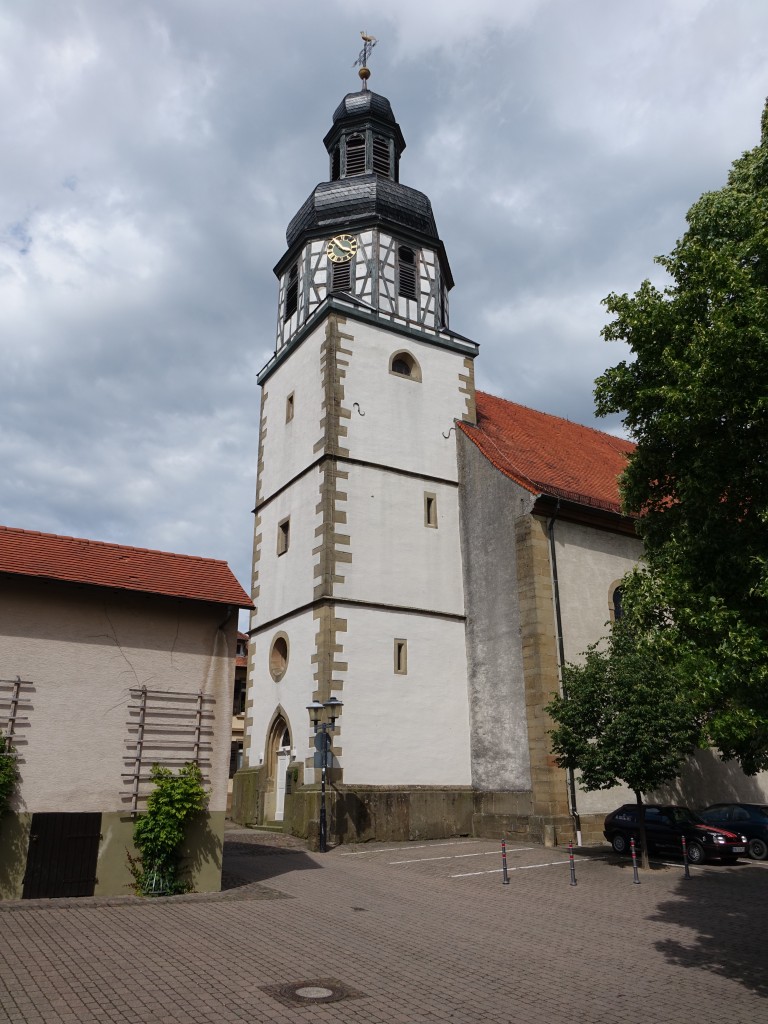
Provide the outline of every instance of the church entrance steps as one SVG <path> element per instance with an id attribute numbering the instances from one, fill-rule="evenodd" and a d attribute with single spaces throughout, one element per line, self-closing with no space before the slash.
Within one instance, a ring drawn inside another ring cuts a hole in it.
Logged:
<path id="1" fill-rule="evenodd" d="M 260 825 L 254 824 L 247 824 L 246 827 L 253 831 L 258 832 L 279 833 L 283 833 L 284 830 L 282 822 L 274 821 Z"/>

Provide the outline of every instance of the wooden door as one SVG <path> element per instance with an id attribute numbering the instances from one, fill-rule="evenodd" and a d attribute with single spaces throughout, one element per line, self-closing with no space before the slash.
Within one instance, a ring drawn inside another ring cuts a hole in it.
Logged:
<path id="1" fill-rule="evenodd" d="M 101 813 L 35 813 L 32 818 L 22 899 L 90 896 L 94 894 L 101 825 Z"/>

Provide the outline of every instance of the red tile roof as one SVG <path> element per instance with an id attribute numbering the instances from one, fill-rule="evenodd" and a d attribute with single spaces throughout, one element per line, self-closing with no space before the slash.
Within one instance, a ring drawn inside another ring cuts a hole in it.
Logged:
<path id="1" fill-rule="evenodd" d="M 5 573 L 99 586 L 252 608 L 251 601 L 224 561 L 170 553 L 0 526 L 0 573 Z"/>
<path id="2" fill-rule="evenodd" d="M 616 512 L 621 512 L 618 479 L 635 445 L 631 442 L 588 427 L 477 391 L 477 427 L 463 422 L 457 425 L 495 467 L 533 494 L 541 493 Z"/>

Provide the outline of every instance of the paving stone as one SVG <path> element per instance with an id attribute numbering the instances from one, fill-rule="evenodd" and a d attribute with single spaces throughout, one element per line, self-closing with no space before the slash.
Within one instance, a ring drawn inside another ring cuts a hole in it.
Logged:
<path id="1" fill-rule="evenodd" d="M 135 898 L 26 901 L 0 904 L 0 1023 L 5 1024 L 108 1024 L 228 1024 L 232 1022 L 353 1022 L 363 1024 L 548 1024 L 560 1020 L 607 1024 L 626 1018 L 661 1024 L 677 1018 L 715 1020 L 762 1019 L 768 988 L 760 940 L 768 910 L 768 862 L 694 868 L 690 882 L 683 879 L 682 865 L 658 865 L 633 886 L 631 865 L 604 850 L 576 854 L 577 886 L 570 886 L 567 851 L 508 842 L 509 885 L 502 885 L 498 844 L 483 839 L 340 847 L 324 855 L 308 853 L 295 838 L 228 829 L 225 846 L 225 878 L 231 887 L 222 893 L 147 900 Z M 319 980 L 335 978 L 358 996 L 336 1002 L 289 1006 L 270 997 L 263 989 Z"/>

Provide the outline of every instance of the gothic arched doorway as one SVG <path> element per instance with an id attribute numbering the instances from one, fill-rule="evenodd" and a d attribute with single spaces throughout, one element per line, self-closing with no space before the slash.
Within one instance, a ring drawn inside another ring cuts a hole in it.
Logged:
<path id="1" fill-rule="evenodd" d="M 282 714 L 278 713 L 271 726 L 268 737 L 266 762 L 268 774 L 268 782 L 265 797 L 265 820 L 282 821 L 284 817 L 284 806 L 286 787 L 286 774 L 291 755 L 291 742 L 289 726 Z"/>

